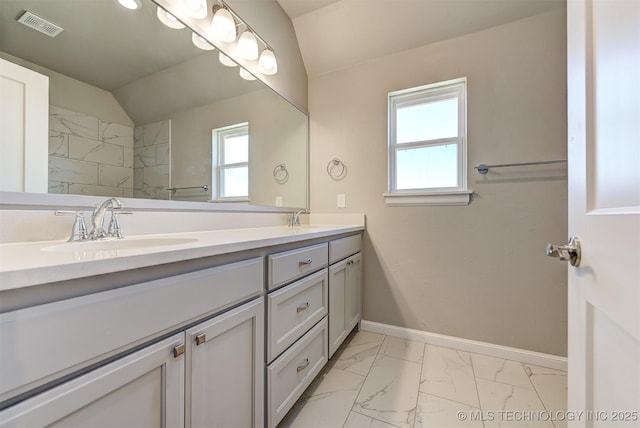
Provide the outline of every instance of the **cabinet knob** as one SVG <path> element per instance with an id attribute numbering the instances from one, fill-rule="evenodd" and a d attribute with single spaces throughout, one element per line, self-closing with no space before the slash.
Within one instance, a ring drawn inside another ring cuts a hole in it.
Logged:
<path id="1" fill-rule="evenodd" d="M 206 334 L 198 334 L 195 339 L 196 345 L 200 345 L 205 343 L 206 341 Z"/>
<path id="2" fill-rule="evenodd" d="M 174 358 L 176 358 L 183 354 L 184 354 L 185 350 L 185 345 L 186 344 L 182 343 L 173 348 L 173 354 Z"/>
<path id="3" fill-rule="evenodd" d="M 299 313 L 306 310 L 310 307 L 310 303 L 309 302 L 305 302 L 305 303 L 297 307 L 297 312 Z"/>
<path id="4" fill-rule="evenodd" d="M 308 265 L 312 264 L 312 260 L 311 258 L 307 258 L 299 261 L 299 265 Z"/>
<path id="5" fill-rule="evenodd" d="M 302 364 L 297 367 L 297 371 L 298 373 L 302 371 L 308 367 L 310 363 L 310 362 L 309 358 L 305 358 L 305 359 Z"/>

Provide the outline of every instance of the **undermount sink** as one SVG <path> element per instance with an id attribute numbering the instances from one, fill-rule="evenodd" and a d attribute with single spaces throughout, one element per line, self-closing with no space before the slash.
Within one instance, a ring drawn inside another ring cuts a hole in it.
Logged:
<path id="1" fill-rule="evenodd" d="M 142 249 L 149 248 L 180 245 L 196 242 L 199 239 L 191 238 L 126 238 L 122 239 L 113 239 L 88 241 L 70 242 L 50 246 L 42 248 L 42 251 L 53 252 L 69 252 L 92 251 Z"/>

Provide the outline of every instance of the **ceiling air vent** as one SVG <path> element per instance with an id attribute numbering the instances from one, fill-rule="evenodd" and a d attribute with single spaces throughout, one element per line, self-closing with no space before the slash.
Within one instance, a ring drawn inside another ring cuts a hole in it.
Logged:
<path id="1" fill-rule="evenodd" d="M 56 25 L 26 10 L 17 20 L 19 22 L 33 29 L 52 37 L 56 36 L 63 31 L 63 28 Z"/>

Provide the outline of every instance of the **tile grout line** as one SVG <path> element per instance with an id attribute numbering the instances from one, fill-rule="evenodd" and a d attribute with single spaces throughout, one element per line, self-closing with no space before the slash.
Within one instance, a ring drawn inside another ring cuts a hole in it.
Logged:
<path id="1" fill-rule="evenodd" d="M 374 357 L 374 360 L 368 370 L 360 387 L 352 405 L 350 411 L 342 425 L 342 428 L 344 428 L 349 418 L 351 412 L 360 413 L 354 411 L 354 407 L 356 403 L 364 385 L 375 363 L 376 357 L 378 356 L 383 343 L 387 336 L 388 335 L 384 335 L 383 341 L 379 344 Z M 363 330 L 357 330 L 356 333 L 360 331 Z M 348 348 L 348 345 L 343 348 Z"/>
<path id="2" fill-rule="evenodd" d="M 469 359 L 472 371 L 473 378 L 476 392 L 476 396 L 478 401 L 478 403 L 480 410 L 482 416 L 484 412 L 484 411 L 480 397 L 477 382 L 478 377 L 476 376 L 475 367 L 473 360 L 472 353 L 469 353 Z M 480 419 L 482 419 L 482 427 L 486 428 L 485 422 L 484 420 L 484 416 Z"/>
<path id="3" fill-rule="evenodd" d="M 423 353 L 419 379 L 418 380 L 418 388 L 416 396 L 416 403 L 414 409 L 414 414 L 413 423 L 410 427 L 415 427 L 418 413 L 418 404 L 421 392 L 422 377 L 423 377 L 425 361 L 426 357 L 427 349 L 427 345 L 425 342 L 423 345 Z"/>
<path id="4" fill-rule="evenodd" d="M 534 389 L 534 390 L 544 409 L 551 415 L 552 410 L 548 407 L 542 399 L 538 390 L 535 385 L 531 379 L 531 377 L 527 371 L 525 367 L 525 363 L 521 362 L 520 363 L 521 365 L 523 370 L 527 376 L 527 378 Z M 552 426 L 557 428 L 557 427 L 554 421 L 552 420 L 551 422 Z"/>

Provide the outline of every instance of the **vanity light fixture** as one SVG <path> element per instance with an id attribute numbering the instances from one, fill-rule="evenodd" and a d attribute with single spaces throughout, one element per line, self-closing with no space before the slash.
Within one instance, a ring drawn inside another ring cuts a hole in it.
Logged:
<path id="1" fill-rule="evenodd" d="M 237 45 L 237 50 L 239 55 L 243 58 L 249 60 L 253 60 L 258 59 L 258 44 L 257 40 L 255 36 L 251 30 L 247 29 L 241 35 L 238 40 Z"/>
<path id="2" fill-rule="evenodd" d="M 268 44 L 222 0 L 214 0 L 218 2 L 212 7 L 213 17 L 211 24 L 211 33 L 216 39 L 230 43 L 236 40 L 237 34 L 237 29 L 242 26 L 244 30 L 237 41 L 236 47 L 238 55 L 242 58 L 248 60 L 258 60 L 258 70 L 261 74 L 268 75 L 274 75 L 278 72 L 277 62 L 273 48 Z M 222 53 L 219 57 L 221 63 L 228 66 L 233 66 L 237 65 Z M 261 45 L 265 47 L 260 53 Z"/>
<path id="3" fill-rule="evenodd" d="M 256 77 L 254 76 L 243 68 L 240 68 L 239 73 L 240 77 L 241 77 L 246 80 L 256 80 Z"/>
<path id="4" fill-rule="evenodd" d="M 211 24 L 211 30 L 213 37 L 225 42 L 234 42 L 237 36 L 236 24 L 232 14 L 226 7 L 215 5 L 213 7 L 213 16 Z"/>
<path id="5" fill-rule="evenodd" d="M 200 49 L 207 51 L 214 50 L 214 47 L 206 40 L 194 32 L 193 34 L 192 32 L 192 41 L 194 45 Z"/>
<path id="6" fill-rule="evenodd" d="M 174 16 L 160 7 L 157 7 L 157 17 L 163 24 L 172 29 L 182 29 L 186 26 L 183 24 Z"/>
<path id="7" fill-rule="evenodd" d="M 260 55 L 258 63 L 258 68 L 260 72 L 265 75 L 273 75 L 277 73 L 277 61 L 274 52 L 270 48 L 266 48 Z"/>
<path id="8" fill-rule="evenodd" d="M 133 10 L 141 9 L 142 5 L 140 0 L 117 0 L 120 5 L 128 9 Z"/>
<path id="9" fill-rule="evenodd" d="M 237 67 L 235 66 L 239 65 L 230 58 L 228 56 L 221 52 L 219 52 L 219 59 L 220 63 L 228 67 Z"/>
<path id="10" fill-rule="evenodd" d="M 207 17 L 208 10 L 207 7 L 207 0 L 180 0 L 180 5 L 188 16 L 197 19 L 202 19 Z"/>

